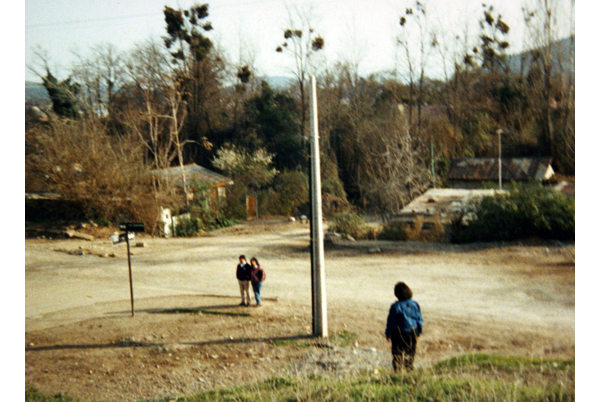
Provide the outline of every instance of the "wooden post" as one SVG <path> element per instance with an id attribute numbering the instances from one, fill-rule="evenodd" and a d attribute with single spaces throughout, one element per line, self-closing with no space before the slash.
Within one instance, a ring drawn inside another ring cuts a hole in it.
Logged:
<path id="1" fill-rule="evenodd" d="M 316 80 L 313 74 L 311 77 L 311 106 L 310 110 L 311 144 L 311 179 L 312 183 L 311 190 L 311 259 L 313 263 L 311 271 L 313 295 L 313 335 L 324 338 L 328 337 L 327 309 L 325 285 L 324 256 L 324 242 L 322 218 L 322 200 L 321 193 L 320 160 L 317 105 Z"/>
<path id="2" fill-rule="evenodd" d="M 141 222 L 127 222 L 119 224 L 119 229 L 124 230 L 125 239 L 127 246 L 128 263 L 129 273 L 130 294 L 131 298 L 131 311 L 133 317 L 134 315 L 134 298 L 133 294 L 132 271 L 131 264 L 130 251 L 129 232 L 145 232 L 145 225 Z"/>

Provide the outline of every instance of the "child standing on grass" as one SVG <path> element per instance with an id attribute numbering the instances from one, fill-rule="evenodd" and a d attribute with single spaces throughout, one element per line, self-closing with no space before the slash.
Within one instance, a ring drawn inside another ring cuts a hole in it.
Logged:
<path id="1" fill-rule="evenodd" d="M 250 274 L 251 268 L 249 264 L 248 264 L 244 255 L 239 255 L 239 263 L 236 270 L 236 275 L 239 284 L 241 296 L 241 306 L 250 306 L 250 296 L 249 292 L 250 284 Z"/>
<path id="2" fill-rule="evenodd" d="M 251 260 L 251 269 L 250 274 L 252 287 L 255 295 L 256 303 L 257 307 L 261 306 L 261 293 L 262 283 L 266 278 L 265 271 L 261 267 L 257 259 L 253 257 Z"/>
<path id="3" fill-rule="evenodd" d="M 394 291 L 395 295 L 399 300 L 390 306 L 385 332 L 386 339 L 392 343 L 392 349 L 393 365 L 394 371 L 399 371 L 403 369 L 412 370 L 416 351 L 417 338 L 422 332 L 423 321 L 419 305 L 416 301 L 412 300 L 412 290 L 403 282 L 398 282 L 395 286 Z"/>

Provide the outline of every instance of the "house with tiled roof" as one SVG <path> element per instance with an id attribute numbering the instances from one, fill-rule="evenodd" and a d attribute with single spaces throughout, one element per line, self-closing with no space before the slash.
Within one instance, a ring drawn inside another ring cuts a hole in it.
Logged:
<path id="1" fill-rule="evenodd" d="M 475 189 L 484 187 L 484 183 L 490 183 L 495 184 L 499 182 L 499 171 L 498 158 L 458 158 L 452 160 L 447 176 L 448 186 L 452 188 Z M 502 183 L 539 181 L 537 182 L 548 183 L 553 181 L 555 173 L 551 165 L 551 157 L 541 157 L 539 158 L 501 158 L 501 173 Z"/>

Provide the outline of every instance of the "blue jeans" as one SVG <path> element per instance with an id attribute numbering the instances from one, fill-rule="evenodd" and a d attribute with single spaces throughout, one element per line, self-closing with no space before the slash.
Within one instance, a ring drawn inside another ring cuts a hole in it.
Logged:
<path id="1" fill-rule="evenodd" d="M 252 282 L 252 287 L 254 292 L 257 305 L 261 305 L 261 296 L 260 292 L 262 287 L 262 282 Z"/>

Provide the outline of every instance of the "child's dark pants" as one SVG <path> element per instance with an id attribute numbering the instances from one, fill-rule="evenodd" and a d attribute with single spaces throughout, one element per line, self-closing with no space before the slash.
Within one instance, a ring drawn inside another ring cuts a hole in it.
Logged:
<path id="1" fill-rule="evenodd" d="M 408 370 L 412 370 L 416 351 L 417 337 L 414 332 L 403 332 L 396 330 L 392 335 L 391 339 L 392 347 L 393 367 L 394 371 Z"/>

